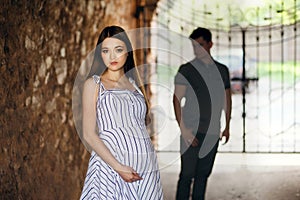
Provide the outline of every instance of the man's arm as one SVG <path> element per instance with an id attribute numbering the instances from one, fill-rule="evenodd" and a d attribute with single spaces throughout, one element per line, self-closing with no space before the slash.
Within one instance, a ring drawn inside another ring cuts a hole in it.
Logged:
<path id="1" fill-rule="evenodd" d="M 187 146 L 191 145 L 195 147 L 196 146 L 198 146 L 198 141 L 192 133 L 192 129 L 187 128 L 185 125 L 183 120 L 182 119 L 182 118 L 181 100 L 185 95 L 186 91 L 186 87 L 185 85 L 181 85 L 175 84 L 175 89 L 173 99 L 173 105 L 175 113 L 176 121 L 177 121 L 180 128 L 181 134 Z"/>
<path id="2" fill-rule="evenodd" d="M 226 102 L 225 107 L 225 111 L 226 125 L 224 130 L 222 134 L 222 137 L 225 137 L 226 139 L 224 144 L 228 142 L 230 135 L 230 122 L 231 116 L 232 104 L 231 93 L 231 89 L 229 88 L 228 87 L 225 91 L 225 96 Z"/>

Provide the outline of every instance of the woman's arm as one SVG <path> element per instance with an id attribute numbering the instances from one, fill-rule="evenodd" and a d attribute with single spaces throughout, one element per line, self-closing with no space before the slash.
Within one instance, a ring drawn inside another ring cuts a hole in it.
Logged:
<path id="1" fill-rule="evenodd" d="M 117 172 L 118 172 L 121 177 L 127 182 L 131 182 L 143 179 L 130 167 L 125 166 L 118 162 L 104 143 L 99 137 L 96 131 L 96 106 L 95 95 L 98 95 L 98 86 L 91 77 L 85 82 L 83 90 L 83 96 L 82 100 L 83 106 L 83 138 L 100 157 Z"/>

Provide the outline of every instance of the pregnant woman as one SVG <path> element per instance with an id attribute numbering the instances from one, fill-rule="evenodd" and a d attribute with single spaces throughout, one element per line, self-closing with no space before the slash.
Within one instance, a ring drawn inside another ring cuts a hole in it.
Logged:
<path id="1" fill-rule="evenodd" d="M 80 199 L 94 199 L 141 200 L 159 200 L 163 199 L 162 188 L 156 154 L 149 135 L 146 128 L 146 121 L 148 109 L 147 99 L 135 65 L 132 46 L 128 37 L 124 30 L 120 27 L 116 26 L 109 26 L 104 28 L 99 37 L 95 51 L 93 64 L 89 75 L 84 85 L 82 103 L 83 101 L 83 137 L 86 143 L 91 147 L 92 151 L 84 184 Z"/>

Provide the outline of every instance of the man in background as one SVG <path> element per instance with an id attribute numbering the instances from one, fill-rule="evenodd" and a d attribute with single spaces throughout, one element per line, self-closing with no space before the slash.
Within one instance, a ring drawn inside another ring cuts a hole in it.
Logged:
<path id="1" fill-rule="evenodd" d="M 225 137 L 225 144 L 229 140 L 229 136 L 231 109 L 231 97 L 230 80 L 228 68 L 224 65 L 212 59 L 210 55 L 210 50 L 212 46 L 212 34 L 208 29 L 199 27 L 192 32 L 190 37 L 193 47 L 195 58 L 189 62 L 180 66 L 175 78 L 175 88 L 173 100 L 173 104 L 177 121 L 180 127 L 181 135 L 180 143 L 181 163 L 181 169 L 177 187 L 176 200 L 188 200 L 190 195 L 191 185 L 193 180 L 192 200 L 204 200 L 207 182 L 212 170 L 218 147 L 219 139 Z M 225 111 L 226 125 L 222 133 L 220 135 L 220 121 L 222 109 Z M 207 84 L 211 82 L 214 86 L 219 78 L 221 87 L 210 90 Z M 204 156 L 199 156 L 203 149 L 208 149 Z M 222 103 L 215 104 L 212 98 L 218 99 Z M 217 135 L 216 139 L 210 140 L 205 139 L 213 136 Z M 186 100 L 182 107 L 182 99 Z"/>

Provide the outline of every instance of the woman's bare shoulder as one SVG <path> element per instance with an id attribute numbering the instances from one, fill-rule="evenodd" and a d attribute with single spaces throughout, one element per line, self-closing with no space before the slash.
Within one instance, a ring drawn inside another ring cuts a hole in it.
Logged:
<path id="1" fill-rule="evenodd" d="M 85 94 L 94 94 L 95 90 L 96 89 L 98 84 L 96 83 L 93 77 L 91 77 L 87 79 L 84 83 L 83 90 Z"/>

